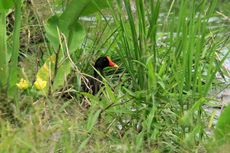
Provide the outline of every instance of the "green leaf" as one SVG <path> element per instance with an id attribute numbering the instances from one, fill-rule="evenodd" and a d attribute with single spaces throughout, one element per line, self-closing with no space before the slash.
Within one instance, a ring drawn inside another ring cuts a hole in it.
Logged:
<path id="1" fill-rule="evenodd" d="M 58 27 L 60 31 L 60 32 L 64 34 L 66 37 L 68 42 L 68 46 L 71 53 L 81 46 L 82 43 L 86 34 L 84 29 L 78 21 L 78 18 L 82 15 L 87 15 L 91 13 L 93 13 L 99 10 L 100 9 L 107 7 L 107 5 L 106 1 L 102 0 L 93 1 L 91 0 L 72 0 L 68 5 L 63 13 L 59 17 L 56 15 L 50 18 L 45 26 L 46 31 L 46 35 L 52 46 L 53 46 L 54 50 L 57 50 L 59 46 L 60 41 L 59 43 Z"/>
<path id="2" fill-rule="evenodd" d="M 1 11 L 0 14 L 0 41 L 1 39 L 0 46 L 0 56 L 1 54 L 0 59 L 0 87 L 5 86 L 7 82 L 8 72 L 8 68 L 7 51 L 7 44 L 6 27 L 6 13 L 5 11 Z"/>
<path id="3" fill-rule="evenodd" d="M 88 15 L 98 11 L 101 9 L 108 7 L 107 2 L 106 0 L 72 0 L 66 8 L 62 15 L 60 16 L 59 25 L 62 30 L 67 29 L 81 16 Z M 111 1 L 113 0 L 109 0 Z"/>
<path id="4" fill-rule="evenodd" d="M 148 88 L 150 91 L 154 91 L 156 88 L 156 81 L 155 68 L 153 64 L 153 56 L 151 56 L 147 59 L 146 66 L 147 64 L 148 76 Z"/>
<path id="5" fill-rule="evenodd" d="M 221 144 L 228 143 L 230 142 L 230 116 L 229 118 L 230 114 L 230 105 L 226 107 L 219 118 L 215 131 L 215 136 L 216 138 Z"/>
<path id="6" fill-rule="evenodd" d="M 63 85 L 68 75 L 71 71 L 71 66 L 69 61 L 67 61 L 61 65 L 58 69 L 56 76 L 54 79 L 53 88 L 51 89 L 55 90 L 59 88 L 59 87 Z"/>
<path id="7" fill-rule="evenodd" d="M 56 61 L 55 55 L 51 55 L 53 56 L 50 56 L 39 70 L 37 74 L 36 73 L 36 78 L 40 78 L 44 81 L 47 81 L 47 85 L 44 89 L 42 93 L 43 94 L 47 94 L 48 92 L 49 87 L 50 85 L 50 81 L 53 77 L 55 64 L 55 59 Z"/>
<path id="8" fill-rule="evenodd" d="M 206 102 L 205 98 L 200 98 L 202 99 L 197 100 L 189 110 L 185 111 L 184 112 L 184 113 L 180 121 L 181 124 L 187 126 L 194 125 L 194 119 L 193 121 L 194 117 L 194 112 L 200 109 L 203 103 L 204 104 Z"/>
<path id="9" fill-rule="evenodd" d="M 63 31 L 68 31 L 69 27 L 76 21 L 77 21 L 83 11 L 89 4 L 91 0 L 72 0 L 68 5 L 65 10 L 62 14 L 59 19 L 59 26 L 62 32 Z"/>
<path id="10" fill-rule="evenodd" d="M 184 111 L 184 113 L 179 122 L 181 124 L 185 126 L 188 126 L 193 124 L 193 115 L 191 111 Z"/>
<path id="11" fill-rule="evenodd" d="M 18 80 L 18 60 L 20 44 L 20 37 L 21 19 L 21 0 L 14 0 L 15 10 L 14 15 L 15 13 L 15 21 L 13 33 L 13 41 L 12 54 L 11 61 L 9 65 L 9 76 L 8 83 L 9 81 L 8 88 L 8 96 L 11 97 L 15 98 L 16 92 L 17 94 L 17 89 L 16 84 Z"/>
<path id="12" fill-rule="evenodd" d="M 201 128 L 202 127 L 198 125 L 196 126 L 195 126 L 193 130 L 191 132 L 187 133 L 186 134 L 184 140 L 184 142 L 187 147 L 194 146 L 196 142 L 196 138 L 195 140 L 197 134 L 200 132 Z"/>
<path id="13" fill-rule="evenodd" d="M 86 16 L 96 12 L 104 8 L 107 8 L 108 6 L 107 0 L 98 0 L 92 0 L 80 15 L 81 16 Z M 111 2 L 113 0 L 108 0 L 109 1 Z"/>
<path id="14" fill-rule="evenodd" d="M 77 153 L 83 152 L 82 151 L 86 146 L 90 139 L 90 137 L 87 138 L 83 141 L 81 143 L 78 149 Z"/>
<path id="15" fill-rule="evenodd" d="M 92 104 L 93 106 L 97 104 L 99 101 L 100 103 L 100 101 L 99 97 L 98 97 L 86 92 L 81 92 L 81 96 L 82 95 L 88 98 Z"/>
<path id="16" fill-rule="evenodd" d="M 138 135 L 137 133 L 136 140 L 136 145 L 135 146 L 136 152 L 141 152 L 141 148 L 143 148 L 144 137 L 145 133 L 143 130 L 142 133 L 141 131 Z"/>
<path id="17" fill-rule="evenodd" d="M 14 4 L 13 0 L 0 0 L 0 10 L 6 10 L 12 8 Z"/>
<path id="18" fill-rule="evenodd" d="M 98 118 L 101 111 L 101 110 L 96 111 L 98 112 L 91 111 L 91 113 L 89 114 L 86 128 L 89 133 L 93 128 L 96 123 Z"/>
<path id="19" fill-rule="evenodd" d="M 54 15 L 56 16 L 52 16 L 45 25 L 46 35 L 46 36 L 50 42 L 55 51 L 58 49 L 59 45 L 59 37 L 57 29 L 58 27 L 58 16 Z"/>
<path id="20" fill-rule="evenodd" d="M 83 42 L 86 35 L 86 33 L 84 29 L 81 25 L 80 23 L 76 22 L 74 22 L 72 26 L 70 28 L 68 40 L 68 45 L 70 53 L 73 53 L 76 49 L 80 48 Z"/>
<path id="21" fill-rule="evenodd" d="M 67 38 L 68 42 L 68 46 L 70 53 L 71 53 L 77 49 L 80 48 L 81 44 L 82 44 L 85 37 L 86 33 L 84 29 L 79 22 L 75 21 L 68 29 L 60 29 L 59 28 L 60 32 L 64 33 Z M 59 41 L 58 26 L 59 20 L 57 16 L 54 16 L 50 18 L 45 26 L 46 31 L 46 35 L 48 39 L 55 51 L 58 49 L 60 43 Z"/>
<path id="22" fill-rule="evenodd" d="M 114 93 L 108 84 L 106 82 L 104 83 L 105 85 L 105 89 L 107 90 L 105 90 L 108 95 L 108 96 L 112 102 L 115 102 L 116 100 L 116 96 L 115 98 Z"/>
<path id="23" fill-rule="evenodd" d="M 156 113 L 156 107 L 153 106 L 151 109 L 150 113 L 148 114 L 147 118 L 144 122 L 144 126 L 148 133 L 151 133 L 151 128 L 154 122 L 154 118 Z"/>

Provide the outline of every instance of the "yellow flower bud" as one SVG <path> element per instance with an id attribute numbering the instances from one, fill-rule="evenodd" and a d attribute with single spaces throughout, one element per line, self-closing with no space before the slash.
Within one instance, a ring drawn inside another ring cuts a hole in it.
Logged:
<path id="1" fill-rule="evenodd" d="M 19 83 L 16 84 L 16 85 L 19 89 L 24 90 L 28 88 L 29 86 L 29 85 L 28 81 L 22 78 L 21 78 Z"/>
<path id="2" fill-rule="evenodd" d="M 43 90 L 46 86 L 47 85 L 47 81 L 42 80 L 40 77 L 37 77 L 36 81 L 34 83 L 35 88 L 38 90 Z"/>

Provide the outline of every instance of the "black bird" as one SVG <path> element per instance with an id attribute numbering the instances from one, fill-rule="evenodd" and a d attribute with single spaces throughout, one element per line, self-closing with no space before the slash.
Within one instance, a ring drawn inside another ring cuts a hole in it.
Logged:
<path id="1" fill-rule="evenodd" d="M 94 72 L 93 77 L 86 77 L 84 80 L 83 78 L 82 89 L 85 92 L 91 92 L 94 96 L 99 91 L 102 84 L 102 82 L 101 84 L 102 79 L 101 75 L 102 76 L 104 75 L 103 70 L 105 67 L 109 67 L 118 68 L 118 65 L 113 62 L 108 56 L 103 56 L 99 58 L 98 58 L 95 63 L 94 68 L 95 68 Z"/>

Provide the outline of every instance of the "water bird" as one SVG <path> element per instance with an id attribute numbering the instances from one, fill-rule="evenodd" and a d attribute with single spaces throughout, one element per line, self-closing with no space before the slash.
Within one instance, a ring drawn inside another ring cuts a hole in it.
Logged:
<path id="1" fill-rule="evenodd" d="M 100 89 L 102 85 L 102 76 L 104 76 L 104 71 L 103 73 L 104 68 L 109 67 L 118 68 L 118 65 L 113 62 L 110 58 L 109 56 L 100 56 L 96 61 L 94 65 L 94 72 L 93 77 L 86 77 L 83 81 L 82 86 L 82 90 L 85 92 L 90 92 L 94 95 L 97 94 Z"/>

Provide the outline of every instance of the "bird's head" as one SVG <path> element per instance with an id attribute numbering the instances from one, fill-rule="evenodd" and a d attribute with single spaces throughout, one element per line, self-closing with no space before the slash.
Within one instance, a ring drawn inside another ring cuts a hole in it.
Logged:
<path id="1" fill-rule="evenodd" d="M 118 68 L 118 65 L 113 62 L 108 56 L 104 56 L 99 58 L 98 58 L 95 63 L 95 66 L 93 66 L 97 69 L 104 69 L 105 67 L 109 67 Z"/>

